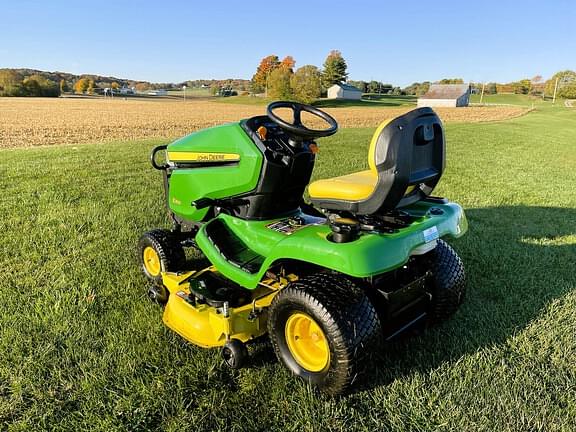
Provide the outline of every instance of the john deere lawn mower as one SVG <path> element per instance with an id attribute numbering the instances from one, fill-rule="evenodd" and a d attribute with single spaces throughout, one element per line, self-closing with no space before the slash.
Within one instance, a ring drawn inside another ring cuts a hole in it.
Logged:
<path id="1" fill-rule="evenodd" d="M 461 206 L 431 195 L 445 167 L 445 143 L 442 123 L 431 108 L 419 108 L 379 125 L 369 147 L 368 170 L 309 183 L 318 151 L 317 139 L 335 134 L 339 125 L 333 117 L 317 108 L 293 102 L 272 102 L 264 115 L 196 132 L 152 151 L 152 166 L 162 172 L 172 229 L 152 229 L 140 238 L 139 249 L 142 271 L 151 282 L 148 296 L 165 306 L 162 319 L 167 326 L 198 347 L 220 347 L 226 365 L 238 369 L 249 359 L 246 344 L 267 335 L 279 360 L 296 375 L 332 395 L 346 391 L 360 375 L 381 342 L 395 338 L 405 332 L 443 321 L 455 312 L 463 300 L 465 281 L 463 263 L 443 238 L 463 236 L 468 224 Z M 205 257 L 206 267 L 186 262 L 185 248 L 195 248 Z M 303 123 L 303 113 L 326 125 L 325 129 L 313 129 Z M 307 185 L 310 204 L 303 197 Z"/>

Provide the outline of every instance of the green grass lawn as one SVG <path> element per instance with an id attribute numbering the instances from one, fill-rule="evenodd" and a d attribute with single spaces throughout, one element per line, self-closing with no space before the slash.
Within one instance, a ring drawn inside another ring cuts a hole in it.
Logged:
<path id="1" fill-rule="evenodd" d="M 251 348 L 254 359 L 252 367 L 234 372 L 224 367 L 217 350 L 198 349 L 164 327 L 161 320 L 162 309 L 146 300 L 146 285 L 136 263 L 135 245 L 143 231 L 166 224 L 160 174 L 147 163 L 152 141 L 1 151 L 0 263 L 4 271 L 0 281 L 0 431 L 129 431 L 134 430 L 319 431 L 333 430 L 398 431 L 571 431 L 576 429 L 576 192 L 575 112 L 559 108 L 540 108 L 527 116 L 500 123 L 447 125 L 447 170 L 436 192 L 460 203 L 467 209 L 470 233 L 452 243 L 466 264 L 469 283 L 467 300 L 452 320 L 422 335 L 386 346 L 369 386 L 339 400 L 323 396 L 293 377 L 276 360 L 265 343 Z M 371 129 L 343 129 L 337 136 L 321 140 L 315 178 L 346 173 L 364 167 Z"/>
<path id="2" fill-rule="evenodd" d="M 226 104 L 254 105 L 260 105 L 265 106 L 274 100 L 270 98 L 267 98 L 250 95 L 244 96 L 237 96 L 219 97 L 215 97 L 214 101 L 219 102 Z"/>
<path id="3" fill-rule="evenodd" d="M 188 87 L 185 91 L 181 90 L 168 90 L 168 95 L 173 96 L 184 97 L 184 94 L 187 98 L 196 97 L 209 97 L 211 96 L 209 88 L 192 88 Z"/>
<path id="4" fill-rule="evenodd" d="M 538 105 L 552 106 L 551 99 L 544 100 L 540 97 L 517 94 L 497 94 L 491 95 L 485 94 L 483 98 L 483 103 L 504 104 L 528 106 L 540 106 Z M 471 96 L 470 102 L 475 103 L 480 103 L 480 94 L 475 94 Z M 564 103 L 563 100 L 558 100 L 555 104 L 562 107 Z"/>
<path id="5" fill-rule="evenodd" d="M 414 96 L 398 96 L 371 94 L 365 94 L 361 100 L 347 100 L 325 99 L 318 100 L 313 104 L 320 108 L 345 107 L 366 107 L 370 108 L 381 107 L 393 107 L 415 105 L 417 98 Z"/>

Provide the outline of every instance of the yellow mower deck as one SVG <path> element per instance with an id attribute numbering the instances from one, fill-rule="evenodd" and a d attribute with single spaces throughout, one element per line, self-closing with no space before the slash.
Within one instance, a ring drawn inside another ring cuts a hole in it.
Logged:
<path id="1" fill-rule="evenodd" d="M 185 280 L 208 271 L 217 271 L 213 267 L 197 272 L 176 273 L 162 272 L 162 280 L 164 285 L 170 293 L 163 316 L 164 323 L 187 340 L 199 346 L 206 348 L 223 346 L 230 339 L 236 339 L 245 342 L 266 334 L 267 309 L 277 292 L 291 281 L 298 278 L 294 275 L 290 275 L 285 279 L 278 281 L 271 279 L 264 280 L 259 288 L 255 289 L 252 294 L 252 302 L 236 308 L 230 307 L 227 312 L 212 306 L 194 301 L 194 297 L 190 291 L 190 284 Z"/>

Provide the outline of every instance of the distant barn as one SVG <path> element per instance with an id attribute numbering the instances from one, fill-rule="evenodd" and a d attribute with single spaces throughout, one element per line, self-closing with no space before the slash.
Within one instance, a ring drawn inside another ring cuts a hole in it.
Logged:
<path id="1" fill-rule="evenodd" d="M 468 106 L 470 94 L 470 86 L 467 84 L 432 84 L 427 92 L 418 99 L 418 107 L 461 107 Z"/>
<path id="2" fill-rule="evenodd" d="M 343 99 L 360 100 L 362 97 L 362 91 L 355 87 L 351 85 L 345 84 L 335 84 L 327 89 L 327 95 L 328 99 Z"/>

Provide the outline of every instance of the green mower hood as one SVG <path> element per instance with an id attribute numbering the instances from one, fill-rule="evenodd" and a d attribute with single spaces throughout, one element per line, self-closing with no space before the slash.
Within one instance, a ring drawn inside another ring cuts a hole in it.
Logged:
<path id="1" fill-rule="evenodd" d="M 170 210 L 179 217 L 186 220 L 199 221 L 203 219 L 209 209 L 196 209 L 191 203 L 200 198 L 223 198 L 237 195 L 251 191 L 255 188 L 258 182 L 261 170 L 263 156 L 254 143 L 238 123 L 232 123 L 224 125 L 205 129 L 186 136 L 170 144 L 167 149 L 167 158 L 171 165 L 180 168 L 172 171 L 170 178 L 170 185 L 168 199 Z"/>

